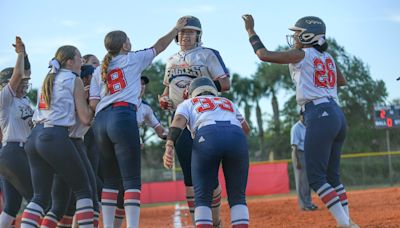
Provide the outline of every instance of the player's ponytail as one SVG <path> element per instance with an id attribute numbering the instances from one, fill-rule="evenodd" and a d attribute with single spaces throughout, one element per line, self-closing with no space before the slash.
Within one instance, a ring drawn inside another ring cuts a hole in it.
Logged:
<path id="1" fill-rule="evenodd" d="M 105 48 L 106 48 L 108 52 L 103 59 L 101 77 L 105 85 L 106 94 L 107 93 L 109 92 L 107 79 L 108 77 L 108 67 L 110 62 L 112 58 L 113 57 L 119 54 L 122 48 L 124 43 L 126 42 L 128 38 L 125 32 L 117 30 L 118 31 L 113 31 L 108 33 L 105 37 L 104 42 Z"/>
<path id="2" fill-rule="evenodd" d="M 47 108 L 49 108 L 51 103 L 51 98 L 53 94 L 54 81 L 57 74 L 60 68 L 64 68 L 66 65 L 68 60 L 73 59 L 78 53 L 77 54 L 78 49 L 76 47 L 68 45 L 67 45 L 60 47 L 57 51 L 54 58 L 50 61 L 50 66 L 51 70 L 50 71 L 47 75 L 43 83 L 41 94 Z"/>
<path id="3" fill-rule="evenodd" d="M 112 58 L 112 55 L 109 53 L 107 53 L 104 58 L 102 63 L 101 70 L 101 75 L 102 81 L 103 81 L 105 85 L 105 89 L 106 93 L 107 94 L 109 90 L 108 87 L 107 74 L 108 76 L 108 66 Z"/>

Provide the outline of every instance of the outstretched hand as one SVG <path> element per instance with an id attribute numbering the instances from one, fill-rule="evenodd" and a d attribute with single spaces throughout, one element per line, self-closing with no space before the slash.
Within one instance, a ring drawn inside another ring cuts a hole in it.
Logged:
<path id="1" fill-rule="evenodd" d="M 15 44 L 12 44 L 13 48 L 14 46 L 15 48 L 16 53 L 24 53 L 25 51 L 25 46 L 20 37 L 18 36 L 16 36 L 16 39 Z"/>
<path id="2" fill-rule="evenodd" d="M 244 14 L 242 17 L 242 19 L 243 19 L 245 23 L 245 27 L 246 31 L 251 32 L 249 31 L 254 31 L 254 20 L 252 16 L 253 15 L 248 14 Z"/>
<path id="3" fill-rule="evenodd" d="M 174 146 L 170 144 L 167 143 L 165 146 L 165 150 L 163 158 L 163 164 L 166 169 L 171 169 L 173 167 L 174 161 Z"/>

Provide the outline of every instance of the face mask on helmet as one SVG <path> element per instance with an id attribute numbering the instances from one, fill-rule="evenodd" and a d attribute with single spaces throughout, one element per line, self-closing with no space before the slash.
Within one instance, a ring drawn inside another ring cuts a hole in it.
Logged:
<path id="1" fill-rule="evenodd" d="M 300 31 L 299 35 L 298 33 L 298 38 L 301 43 L 306 45 L 310 45 L 319 44 L 321 39 L 324 39 L 326 31 L 326 28 L 324 23 L 320 18 L 312 16 L 308 16 L 299 19 L 294 26 L 290 27 L 289 30 L 296 31 Z M 288 43 L 290 47 L 289 40 L 288 42 Z"/>
<path id="2" fill-rule="evenodd" d="M 196 30 L 197 32 L 196 43 L 198 44 L 202 43 L 201 42 L 202 29 L 201 24 L 199 19 L 193 16 L 185 16 L 187 19 L 187 24 L 181 29 L 189 29 Z M 175 39 L 175 42 L 179 44 L 178 35 L 177 35 Z"/>

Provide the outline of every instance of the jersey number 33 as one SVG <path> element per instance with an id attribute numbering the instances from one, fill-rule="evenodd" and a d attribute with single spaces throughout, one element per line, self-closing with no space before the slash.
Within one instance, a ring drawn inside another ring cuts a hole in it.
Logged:
<path id="1" fill-rule="evenodd" d="M 199 113 L 204 113 L 202 112 L 212 111 L 218 108 L 225 111 L 234 112 L 231 101 L 225 98 L 219 97 L 211 97 L 213 98 L 207 97 L 197 97 L 193 99 L 192 98 L 192 102 L 195 107 L 198 103 L 200 105 L 195 110 Z"/>

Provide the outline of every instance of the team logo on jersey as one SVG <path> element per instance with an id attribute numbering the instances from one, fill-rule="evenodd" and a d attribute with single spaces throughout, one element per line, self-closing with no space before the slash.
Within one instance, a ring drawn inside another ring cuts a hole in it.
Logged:
<path id="1" fill-rule="evenodd" d="M 32 118 L 33 116 L 33 110 L 28 106 L 19 106 L 19 107 L 21 114 L 21 119 L 26 120 L 29 118 Z"/>
<path id="2" fill-rule="evenodd" d="M 175 83 L 174 84 L 179 88 L 183 89 L 187 88 L 190 84 L 190 81 L 186 80 L 180 80 Z"/>
<path id="3" fill-rule="evenodd" d="M 173 67 L 168 69 L 167 73 L 168 77 L 172 77 L 181 75 L 184 76 L 191 76 L 198 77 L 202 76 L 202 66 L 189 66 L 185 65 L 183 68 L 181 64 L 180 66 Z"/>

